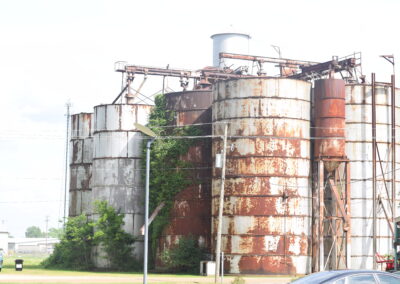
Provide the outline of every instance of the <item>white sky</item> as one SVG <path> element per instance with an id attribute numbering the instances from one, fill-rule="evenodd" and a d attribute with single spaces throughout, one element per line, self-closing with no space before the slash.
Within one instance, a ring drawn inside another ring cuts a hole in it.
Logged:
<path id="1" fill-rule="evenodd" d="M 327 61 L 334 55 L 344 56 L 360 50 L 363 54 L 363 71 L 370 79 L 370 72 L 376 71 L 378 80 L 390 81 L 391 65 L 377 56 L 384 54 L 393 54 L 400 57 L 400 1 L 393 0 L 363 1 L 340 0 L 248 1 L 185 1 L 149 0 L 129 1 L 71 0 L 67 1 L 45 0 L 0 0 L 0 96 L 1 100 L 0 123 L 0 225 L 2 219 L 14 237 L 23 236 L 27 227 L 35 225 L 45 229 L 45 217 L 49 215 L 49 227 L 58 227 L 58 221 L 63 215 L 63 186 L 65 130 L 65 102 L 70 99 L 73 104 L 73 112 L 91 112 L 94 105 L 112 102 L 120 89 L 120 75 L 114 72 L 114 61 L 124 60 L 134 64 L 196 69 L 212 64 L 212 47 L 211 34 L 229 31 L 247 32 L 253 37 L 250 46 L 250 54 L 277 57 L 270 44 L 281 46 L 282 57 L 315 61 Z"/>

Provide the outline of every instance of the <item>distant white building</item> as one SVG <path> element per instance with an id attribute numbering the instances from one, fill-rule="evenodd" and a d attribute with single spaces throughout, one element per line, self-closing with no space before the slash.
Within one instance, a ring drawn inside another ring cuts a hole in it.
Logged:
<path id="1" fill-rule="evenodd" d="M 48 254 L 52 253 L 56 244 L 60 242 L 60 240 L 56 238 L 8 238 L 8 250 L 10 254 L 16 253 L 19 254 Z"/>

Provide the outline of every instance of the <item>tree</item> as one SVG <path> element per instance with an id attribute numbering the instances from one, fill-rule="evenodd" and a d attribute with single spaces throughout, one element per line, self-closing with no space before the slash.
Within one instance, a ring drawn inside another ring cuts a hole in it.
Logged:
<path id="1" fill-rule="evenodd" d="M 89 222 L 86 216 L 82 214 L 82 215 L 76 217 L 68 218 L 68 222 L 66 224 L 65 232 L 62 236 L 60 243 L 56 245 L 53 254 L 41 263 L 46 268 L 63 268 L 81 270 L 86 270 L 92 267 L 91 253 L 93 245 L 93 224 Z"/>
<path id="2" fill-rule="evenodd" d="M 39 227 L 35 226 L 31 226 L 27 228 L 25 233 L 25 237 L 30 238 L 37 238 L 44 237 L 45 234 L 43 233 Z"/>
<path id="3" fill-rule="evenodd" d="M 63 230 L 62 228 L 56 229 L 58 228 L 50 228 L 48 232 L 48 237 L 61 239 L 61 238 L 63 234 Z"/>

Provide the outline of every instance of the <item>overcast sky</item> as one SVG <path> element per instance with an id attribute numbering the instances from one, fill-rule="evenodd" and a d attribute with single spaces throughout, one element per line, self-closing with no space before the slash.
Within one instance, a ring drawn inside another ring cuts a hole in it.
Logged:
<path id="1" fill-rule="evenodd" d="M 69 1 L 43 0 L 0 0 L 0 94 L 1 98 L 0 125 L 0 227 L 2 219 L 14 237 L 23 236 L 27 227 L 35 225 L 45 229 L 45 218 L 49 215 L 49 227 L 58 227 L 58 221 L 63 215 L 63 207 L 65 132 L 65 104 L 69 99 L 73 105 L 73 112 L 91 112 L 94 105 L 112 102 L 121 88 L 120 75 L 114 72 L 114 62 L 121 60 L 134 64 L 196 69 L 212 64 L 212 34 L 229 31 L 245 32 L 251 34 L 250 50 L 252 54 L 277 57 L 271 44 L 281 46 L 282 57 L 315 61 L 327 61 L 334 55 L 344 56 L 360 50 L 363 55 L 363 69 L 368 79 L 372 71 L 376 71 L 378 80 L 390 80 L 391 65 L 378 57 L 382 54 L 394 54 L 400 58 L 399 16 L 400 2 L 395 0 L 364 1 L 325 1 L 321 0 L 269 1 L 217 1 L 157 1 L 149 0 L 131 1 L 113 0 L 108 1 L 92 0 Z"/>

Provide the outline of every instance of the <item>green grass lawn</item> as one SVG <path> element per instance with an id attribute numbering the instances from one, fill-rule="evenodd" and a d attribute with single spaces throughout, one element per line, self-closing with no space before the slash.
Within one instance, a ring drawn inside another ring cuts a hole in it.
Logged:
<path id="1" fill-rule="evenodd" d="M 15 259 L 24 259 L 23 267 L 23 271 L 25 274 L 36 275 L 62 275 L 69 276 L 67 275 L 76 276 L 87 276 L 96 275 L 113 276 L 117 275 L 122 277 L 124 276 L 128 277 L 134 274 L 140 275 L 142 273 L 128 272 L 99 272 L 77 271 L 68 270 L 52 269 L 45 269 L 39 264 L 47 257 L 43 256 L 22 255 L 20 256 L 13 256 L 5 257 L 3 265 L 2 273 L 13 274 L 17 274 L 22 272 L 20 271 L 15 271 Z"/>
<path id="2" fill-rule="evenodd" d="M 143 273 L 137 272 L 103 272 L 97 271 L 93 272 L 83 271 L 77 271 L 54 269 L 45 269 L 39 264 L 46 258 L 43 256 L 35 256 L 26 255 L 20 256 L 5 257 L 1 274 L 20 274 L 43 276 L 73 276 L 80 277 L 78 276 L 109 277 L 115 277 L 116 281 L 104 282 L 102 281 L 103 284 L 110 284 L 123 283 L 118 281 L 118 279 L 125 278 L 134 277 L 138 279 L 131 283 L 142 283 L 141 278 Z M 198 283 L 196 279 L 206 280 L 205 276 L 182 274 L 157 274 L 151 273 L 149 276 L 149 283 L 165 284 L 176 283 L 172 279 L 189 277 L 195 280 L 186 283 Z M 15 271 L 15 259 L 24 259 L 24 266 L 23 271 Z M 224 282 L 231 283 L 236 276 L 226 276 Z M 155 282 L 151 282 L 151 277 L 163 278 Z M 246 276 L 247 279 L 262 277 L 265 278 L 265 276 L 254 276 Z M 213 283 L 213 277 L 208 277 L 209 283 Z M 85 284 L 96 283 L 100 282 L 88 282 L 90 281 L 81 282 Z M 56 283 L 67 283 L 69 282 L 57 281 Z M 39 282 L 30 282 L 33 283 L 45 283 L 44 282 Z M 12 284 L 18 282 L 6 282 Z M 47 284 L 52 283 L 46 281 Z M 280 276 L 270 277 L 273 278 Z M 79 283 L 78 281 L 73 283 Z M 0 276 L 1 281 L 1 275 Z"/>

